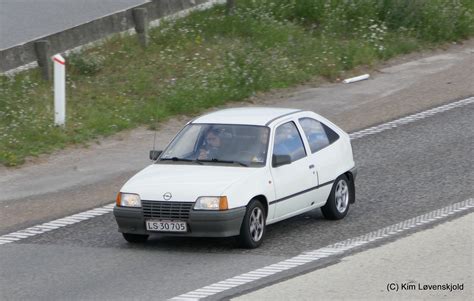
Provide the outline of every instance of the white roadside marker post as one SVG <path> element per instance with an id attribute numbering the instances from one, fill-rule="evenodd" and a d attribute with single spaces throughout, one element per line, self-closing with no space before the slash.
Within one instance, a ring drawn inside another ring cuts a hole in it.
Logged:
<path id="1" fill-rule="evenodd" d="M 64 127 L 65 123 L 66 96 L 65 91 L 66 78 L 65 77 L 65 59 L 59 54 L 57 54 L 52 57 L 54 64 L 54 107 L 55 111 L 54 120 L 55 125 L 58 126 Z"/>

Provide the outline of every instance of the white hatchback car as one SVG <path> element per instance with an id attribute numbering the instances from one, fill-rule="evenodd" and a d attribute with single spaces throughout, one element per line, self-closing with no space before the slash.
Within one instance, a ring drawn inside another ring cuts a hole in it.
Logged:
<path id="1" fill-rule="evenodd" d="M 150 158 L 155 162 L 133 176 L 122 188 L 118 194 L 114 214 L 120 231 L 128 242 L 145 242 L 150 234 L 159 233 L 167 235 L 205 237 L 226 237 L 239 235 L 243 247 L 257 248 L 261 243 L 268 225 L 320 207 L 325 217 L 329 219 L 341 219 L 347 214 L 350 204 L 356 200 L 354 183 L 356 172 L 349 135 L 326 119 L 313 112 L 280 108 L 236 108 L 222 110 L 199 117 L 191 121 L 181 130 L 164 151 L 150 151 Z"/>

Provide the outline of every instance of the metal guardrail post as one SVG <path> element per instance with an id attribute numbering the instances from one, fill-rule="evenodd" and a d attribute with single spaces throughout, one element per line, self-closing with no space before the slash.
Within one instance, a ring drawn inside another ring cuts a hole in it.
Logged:
<path id="1" fill-rule="evenodd" d="M 133 17 L 135 25 L 135 29 L 140 43 L 143 47 L 147 47 L 149 43 L 149 37 L 148 30 L 149 26 L 148 19 L 148 14 L 146 9 L 144 8 L 137 8 L 133 9 Z"/>
<path id="2" fill-rule="evenodd" d="M 41 71 L 42 76 L 44 80 L 50 81 L 52 77 L 52 72 L 50 56 L 50 42 L 46 40 L 39 40 L 34 43 L 34 46 L 37 58 L 37 61 Z"/>
<path id="3" fill-rule="evenodd" d="M 226 3 L 226 14 L 229 15 L 233 15 L 235 11 L 235 0 L 227 0 Z"/>

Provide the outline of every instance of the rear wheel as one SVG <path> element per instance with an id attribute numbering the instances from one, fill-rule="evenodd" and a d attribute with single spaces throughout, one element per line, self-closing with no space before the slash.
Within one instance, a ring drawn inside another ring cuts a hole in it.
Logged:
<path id="1" fill-rule="evenodd" d="M 122 233 L 123 236 L 126 241 L 130 243 L 142 243 L 146 242 L 149 236 L 147 235 L 134 234 L 126 233 Z"/>
<path id="2" fill-rule="evenodd" d="M 266 220 L 264 207 L 261 202 L 257 200 L 253 200 L 247 207 L 247 210 L 242 223 L 240 234 L 240 242 L 242 247 L 251 249 L 256 248 L 262 243 L 265 232 L 265 222 Z"/>
<path id="3" fill-rule="evenodd" d="M 332 220 L 336 220 L 344 218 L 347 214 L 349 209 L 349 204 L 351 203 L 351 199 L 350 199 L 353 194 L 350 190 L 352 189 L 350 184 L 346 176 L 344 175 L 338 177 L 335 181 L 329 197 L 325 205 L 320 208 L 325 218 Z"/>

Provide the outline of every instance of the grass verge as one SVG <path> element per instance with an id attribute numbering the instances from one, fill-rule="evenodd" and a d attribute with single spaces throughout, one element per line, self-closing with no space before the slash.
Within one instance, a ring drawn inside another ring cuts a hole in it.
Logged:
<path id="1" fill-rule="evenodd" d="M 195 114 L 207 108 L 246 98 L 257 92 L 286 87 L 308 80 L 315 76 L 322 76 L 332 80 L 342 72 L 361 65 L 371 65 L 398 55 L 469 37 L 474 34 L 474 0 L 449 1 L 445 0 L 361 0 L 357 1 L 337 0 L 239 0 L 234 16 L 226 16 L 224 6 L 217 6 L 204 12 L 196 12 L 185 18 L 164 23 L 150 32 L 151 42 L 148 48 L 142 50 L 134 36 L 113 37 L 102 45 L 68 57 L 67 76 L 67 114 L 66 129 L 52 126 L 54 113 L 52 83 L 42 82 L 38 70 L 31 70 L 12 77 L 0 76 L 0 164 L 11 166 L 22 164 L 26 157 L 50 152 L 70 144 L 87 142 L 96 137 L 109 135 L 121 130 L 147 124 L 151 126 L 176 114 Z"/>

